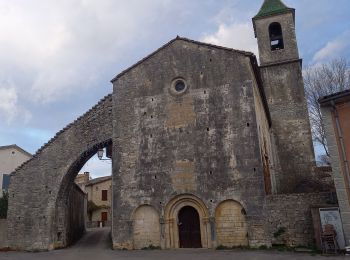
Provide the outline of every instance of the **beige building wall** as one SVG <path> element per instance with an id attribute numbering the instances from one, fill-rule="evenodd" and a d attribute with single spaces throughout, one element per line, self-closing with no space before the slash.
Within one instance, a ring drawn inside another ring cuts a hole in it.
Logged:
<path id="1" fill-rule="evenodd" d="M 93 212 L 92 216 L 91 221 L 101 221 L 102 219 L 102 212 L 107 212 L 107 221 L 111 221 L 111 186 L 112 182 L 111 177 L 106 180 L 104 180 L 100 182 L 94 182 L 97 180 L 92 180 L 86 185 L 85 186 L 85 191 L 88 195 L 88 201 L 93 201 L 96 205 L 101 207 L 101 209 L 99 209 Z M 107 191 L 107 199 L 106 201 L 102 200 L 102 192 L 103 190 Z"/>
<path id="2" fill-rule="evenodd" d="M 3 149 L 2 150 L 0 146 L 0 172 L 3 174 L 9 174 L 12 172 L 19 166 L 23 163 L 31 158 L 31 156 L 21 151 L 15 147 L 10 146 L 9 148 Z"/>
<path id="3" fill-rule="evenodd" d="M 11 145 L 9 146 L 4 146 L 0 147 L 0 194 L 2 194 L 3 174 L 8 174 L 12 173 L 15 169 L 23 163 L 31 158 L 31 155 L 15 145 Z"/>
<path id="4" fill-rule="evenodd" d="M 107 215 L 107 221 L 111 221 L 111 209 L 109 206 L 108 208 L 104 208 L 94 211 L 92 215 L 91 221 L 95 222 L 102 221 L 102 213 L 104 213 L 104 211 Z"/>

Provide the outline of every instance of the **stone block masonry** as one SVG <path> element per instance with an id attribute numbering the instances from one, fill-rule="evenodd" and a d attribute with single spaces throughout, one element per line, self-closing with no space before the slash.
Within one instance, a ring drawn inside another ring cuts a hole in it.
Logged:
<path id="1" fill-rule="evenodd" d="M 232 246 L 249 244 L 253 246 L 268 245 L 264 228 L 264 199 L 265 193 L 263 167 L 261 162 L 259 136 L 256 114 L 254 90 L 257 86 L 252 61 L 254 57 L 249 53 L 208 45 L 181 38 L 177 38 L 134 67 L 123 73 L 114 81 L 113 100 L 113 195 L 113 227 L 112 234 L 114 247 L 133 249 L 138 247 L 139 242 L 134 241 L 141 229 L 135 230 L 136 221 L 133 214 L 142 205 L 151 205 L 163 221 L 161 225 L 161 245 L 165 248 L 176 248 L 180 246 L 176 210 L 170 210 L 168 216 L 164 213 L 169 202 L 183 196 L 190 206 L 203 205 L 203 210 L 198 209 L 202 247 L 212 248 L 220 243 Z M 225 201 L 231 218 L 224 221 L 219 213 L 218 233 L 219 243 L 215 238 L 215 221 L 211 222 L 219 205 Z M 187 87 L 183 92 L 175 93 L 174 84 L 178 79 L 182 79 Z M 240 234 L 237 240 L 231 240 L 227 234 L 236 235 L 235 230 Z M 143 220 L 154 224 L 154 231 L 158 227 L 153 223 L 151 215 Z M 228 223 L 229 227 L 227 233 L 221 228 Z M 262 110 L 261 117 L 266 117 L 266 111 Z M 159 240 L 153 240 L 153 244 L 158 244 Z"/>
<path id="2" fill-rule="evenodd" d="M 111 143 L 112 135 L 112 96 L 108 95 L 95 106 L 83 115 L 60 131 L 50 141 L 37 151 L 33 158 L 18 168 L 12 175 L 9 191 L 8 232 L 9 246 L 14 249 L 27 250 L 48 250 L 69 245 L 72 235 L 70 229 L 71 217 L 69 207 L 75 204 L 69 204 L 69 197 L 75 177 L 84 164 L 101 148 Z"/>
<path id="3" fill-rule="evenodd" d="M 269 233 L 272 237 L 272 244 L 282 244 L 286 246 L 293 247 L 300 246 L 311 247 L 315 245 L 314 231 L 311 212 L 311 208 L 321 206 L 332 205 L 331 193 L 305 193 L 301 194 L 270 195 L 266 197 L 266 207 L 268 214 Z"/>

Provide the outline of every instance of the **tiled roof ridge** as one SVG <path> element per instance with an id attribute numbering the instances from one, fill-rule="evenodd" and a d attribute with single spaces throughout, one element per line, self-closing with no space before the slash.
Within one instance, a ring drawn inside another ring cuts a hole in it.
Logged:
<path id="1" fill-rule="evenodd" d="M 95 178 L 88 181 L 85 186 L 89 186 L 94 184 L 108 180 L 112 178 L 112 176 L 103 176 L 101 177 Z"/>

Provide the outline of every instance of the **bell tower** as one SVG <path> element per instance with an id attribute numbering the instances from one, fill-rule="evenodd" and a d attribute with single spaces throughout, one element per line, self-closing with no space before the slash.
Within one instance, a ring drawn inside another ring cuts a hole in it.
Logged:
<path id="1" fill-rule="evenodd" d="M 265 0 L 257 15 L 252 19 L 256 38 L 258 42 L 260 62 L 260 71 L 271 115 L 273 136 L 275 140 L 277 155 L 279 160 L 280 168 L 276 177 L 277 181 L 277 193 L 284 193 L 303 192 L 303 188 L 311 177 L 314 164 L 315 164 L 313 146 L 302 75 L 302 61 L 299 56 L 295 30 L 295 9 L 288 7 L 280 0 Z"/>
<path id="2" fill-rule="evenodd" d="M 260 10 L 253 20 L 255 35 L 258 41 L 260 60 L 261 65 L 287 61 L 299 59 L 298 47 L 297 44 L 295 30 L 295 9 L 287 7 L 284 3 L 279 0 L 265 0 Z"/>

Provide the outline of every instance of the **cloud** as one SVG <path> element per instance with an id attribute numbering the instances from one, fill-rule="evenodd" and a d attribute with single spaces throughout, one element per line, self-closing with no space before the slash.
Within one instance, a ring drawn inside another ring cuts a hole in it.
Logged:
<path id="1" fill-rule="evenodd" d="M 329 60 L 333 58 L 342 57 L 340 56 L 345 56 L 345 52 L 350 48 L 350 41 L 349 43 L 350 35 L 350 31 L 348 30 L 333 40 L 329 41 L 323 48 L 316 52 L 316 53 L 313 58 L 313 62 L 317 63 Z"/>
<path id="2" fill-rule="evenodd" d="M 18 96 L 15 87 L 12 86 L 6 87 L 0 85 L 0 121 L 4 121 L 8 124 L 9 124 L 15 120 L 22 120 L 26 122 L 31 118 L 31 114 L 27 111 L 18 105 Z"/>
<path id="3" fill-rule="evenodd" d="M 214 44 L 241 50 L 250 51 L 258 55 L 258 48 L 256 40 L 254 37 L 253 26 L 248 22 L 246 23 L 235 23 L 227 25 L 228 24 L 222 23 L 220 24 L 217 31 L 212 34 L 208 34 L 203 36 L 201 40 L 208 43 Z"/>
<path id="4" fill-rule="evenodd" d="M 150 0 L 144 1 L 134 0 L 124 1 L 106 0 L 102 1 L 86 0 L 36 1 L 12 0 L 0 2 L 0 71 L 6 71 L 6 76 L 15 82 L 18 98 L 34 103 L 44 104 L 62 100 L 74 93 L 88 91 L 100 82 L 104 71 L 118 60 L 123 58 L 125 51 L 135 43 L 140 42 L 149 36 L 149 31 L 164 11 L 171 10 L 170 0 Z M 4 72 L 0 72 L 0 80 L 4 77 Z M 103 78 L 105 83 L 110 79 Z M 24 79 L 19 79 L 19 73 Z"/>
<path id="5" fill-rule="evenodd" d="M 90 176 L 93 178 L 95 178 L 105 176 L 110 176 L 112 173 L 112 166 L 111 161 L 107 160 L 108 161 L 103 161 L 99 160 L 97 156 L 95 155 L 87 162 L 81 170 L 80 172 L 82 173 L 85 172 L 90 172 Z"/>

